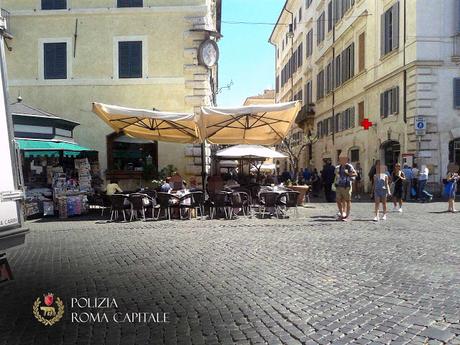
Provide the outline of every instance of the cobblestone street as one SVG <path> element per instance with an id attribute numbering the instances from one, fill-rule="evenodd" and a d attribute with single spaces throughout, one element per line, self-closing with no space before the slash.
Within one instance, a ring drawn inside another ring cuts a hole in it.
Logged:
<path id="1" fill-rule="evenodd" d="M 27 223 L 31 230 L 26 246 L 10 252 L 8 257 L 16 280 L 0 286 L 0 344 L 109 344 L 345 344 L 354 342 L 358 344 L 460 344 L 460 214 L 448 214 L 443 212 L 447 207 L 446 203 L 408 204 L 403 214 L 390 213 L 387 222 L 373 223 L 370 202 L 353 205 L 353 221 L 348 223 L 334 221 L 334 204 L 317 204 L 300 210 L 299 218 L 283 219 L 250 219 L 241 217 L 235 221 L 208 220 L 113 223 L 76 219 L 70 221 L 38 220 Z M 70 301 L 71 297 L 108 297 L 116 299 L 119 309 L 128 312 L 168 312 L 170 323 L 72 323 Z M 37 323 L 31 311 L 34 300 L 50 291 L 64 300 L 66 311 L 63 319 L 52 327 Z"/>

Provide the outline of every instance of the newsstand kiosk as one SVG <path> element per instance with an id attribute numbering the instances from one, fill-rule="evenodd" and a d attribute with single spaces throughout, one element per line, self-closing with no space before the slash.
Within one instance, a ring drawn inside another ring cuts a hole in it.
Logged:
<path id="1" fill-rule="evenodd" d="M 8 111 L 8 95 L 6 65 L 4 47 L 5 47 L 6 23 L 5 18 L 0 17 L 0 83 L 2 87 L 0 91 L 0 157 L 2 164 L 0 171 L 0 283 L 7 281 L 12 279 L 12 274 L 7 259 L 7 255 L 8 249 L 25 243 L 25 236 L 29 229 L 24 228 L 21 202 L 23 199 L 22 182 L 18 152 L 15 146 L 12 119 Z"/>

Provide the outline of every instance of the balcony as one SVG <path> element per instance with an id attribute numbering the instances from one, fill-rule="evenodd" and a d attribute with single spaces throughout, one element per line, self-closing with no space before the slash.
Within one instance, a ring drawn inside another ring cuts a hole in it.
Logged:
<path id="1" fill-rule="evenodd" d="M 314 105 L 315 104 L 311 103 L 303 106 L 299 112 L 295 120 L 296 124 L 300 127 L 312 127 L 314 122 L 314 117 L 315 113 L 314 109 Z"/>
<path id="2" fill-rule="evenodd" d="M 3 34 L 5 37 L 10 39 L 13 38 L 13 37 L 10 30 L 10 12 L 2 8 L 1 11 L 1 16 L 3 23 L 4 28 L 3 30 Z"/>

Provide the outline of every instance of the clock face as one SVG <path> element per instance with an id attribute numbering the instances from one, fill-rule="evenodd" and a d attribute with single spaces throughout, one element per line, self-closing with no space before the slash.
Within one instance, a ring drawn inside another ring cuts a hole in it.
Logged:
<path id="1" fill-rule="evenodd" d="M 218 57 L 218 53 L 217 46 L 214 41 L 208 40 L 204 42 L 203 42 L 200 48 L 200 56 L 202 63 L 208 67 L 212 67 L 213 66 L 217 63 Z"/>

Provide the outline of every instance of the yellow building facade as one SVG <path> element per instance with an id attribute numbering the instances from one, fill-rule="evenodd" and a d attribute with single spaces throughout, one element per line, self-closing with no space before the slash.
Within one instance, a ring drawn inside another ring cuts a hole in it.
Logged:
<path id="1" fill-rule="evenodd" d="M 7 62 L 9 76 L 10 94 L 13 99 L 20 95 L 28 104 L 80 123 L 74 134 L 76 141 L 99 152 L 100 170 L 117 179 L 130 176 L 119 171 L 120 167 L 113 164 L 112 143 L 119 137 L 91 111 L 91 102 L 98 102 L 136 108 L 153 109 L 176 112 L 198 112 L 201 105 L 213 105 L 217 76 L 217 66 L 209 68 L 199 64 L 198 53 L 200 44 L 207 39 L 215 40 L 219 37 L 221 4 L 219 0 L 43 0 L 3 0 L 2 7 L 10 12 L 10 31 L 14 38 L 8 42 Z M 174 165 L 182 176 L 199 175 L 200 165 L 197 159 L 199 149 L 186 145 L 160 142 L 154 144 L 150 157 L 158 169 L 170 164 Z"/>

